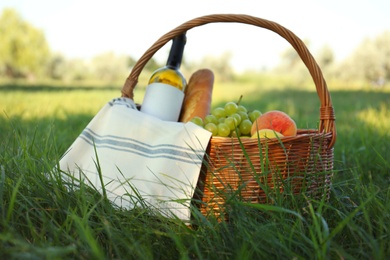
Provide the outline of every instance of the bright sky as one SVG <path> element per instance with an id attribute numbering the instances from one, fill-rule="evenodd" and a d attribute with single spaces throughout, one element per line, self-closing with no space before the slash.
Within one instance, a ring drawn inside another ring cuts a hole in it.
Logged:
<path id="1" fill-rule="evenodd" d="M 390 0 L 384 0 L 251 0 L 192 0 L 188 1 L 172 0 L 112 0 L 108 1 L 92 0 L 69 0 L 65 1 L 43 0 L 0 0 L 0 9 L 11 7 L 18 11 L 26 21 L 43 30 L 52 50 L 60 52 L 69 57 L 78 57 L 87 58 L 108 51 L 130 55 L 137 59 L 162 35 L 184 22 L 199 16 L 218 13 L 242 13 L 274 21 L 289 29 L 302 39 L 310 42 L 309 48 L 313 54 L 325 45 L 330 45 L 339 61 L 349 55 L 365 37 L 375 37 L 386 30 L 390 30 Z M 247 25 L 246 24 L 210 24 L 191 30 L 187 33 L 187 43 L 185 51 L 185 59 L 197 61 L 205 55 L 219 55 L 229 50 L 233 54 L 232 63 L 238 69 L 249 68 L 256 69 L 277 64 L 280 57 L 280 53 L 289 47 L 288 43 L 279 36 L 268 30 Z M 156 54 L 155 58 L 162 62 L 166 59 L 167 53 L 163 49 Z"/>

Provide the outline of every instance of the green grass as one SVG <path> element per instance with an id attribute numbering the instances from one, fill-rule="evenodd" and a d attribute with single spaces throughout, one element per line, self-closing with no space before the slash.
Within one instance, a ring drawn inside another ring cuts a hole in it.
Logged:
<path id="1" fill-rule="evenodd" d="M 120 87 L 89 87 L 0 85 L 0 258 L 5 259 L 168 259 L 385 259 L 390 257 L 390 189 L 390 93 L 389 89 L 377 90 L 361 89 L 347 90 L 330 88 L 336 114 L 338 135 L 335 150 L 335 173 L 329 201 L 312 201 L 303 209 L 298 202 L 305 200 L 305 195 L 281 197 L 274 205 L 248 205 L 234 198 L 229 203 L 229 222 L 219 222 L 212 218 L 205 218 L 194 208 L 192 229 L 175 219 L 167 219 L 146 207 L 133 210 L 119 209 L 90 187 L 83 185 L 66 189 L 60 173 L 51 171 L 61 156 L 92 118 L 105 103 L 120 94 Z M 221 84 L 216 86 L 213 105 L 217 106 L 227 100 L 237 100 L 240 94 L 244 95 L 243 101 L 248 108 L 256 108 L 262 111 L 277 109 L 287 112 L 294 118 L 300 128 L 316 128 L 319 118 L 319 100 L 314 90 L 286 88 L 280 89 L 263 88 L 254 84 L 245 83 L 238 85 Z M 136 101 L 140 102 L 143 92 L 140 88 L 136 93 Z"/>

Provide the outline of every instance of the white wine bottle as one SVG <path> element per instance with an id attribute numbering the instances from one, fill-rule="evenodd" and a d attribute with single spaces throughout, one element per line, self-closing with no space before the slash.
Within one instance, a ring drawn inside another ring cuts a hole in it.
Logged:
<path id="1" fill-rule="evenodd" d="M 165 66 L 157 70 L 151 75 L 141 107 L 141 112 L 143 112 L 166 121 L 178 121 L 184 97 L 184 92 L 187 82 L 180 70 L 180 66 L 182 61 L 183 53 L 186 42 L 186 35 L 182 34 L 173 39 L 167 62 Z"/>

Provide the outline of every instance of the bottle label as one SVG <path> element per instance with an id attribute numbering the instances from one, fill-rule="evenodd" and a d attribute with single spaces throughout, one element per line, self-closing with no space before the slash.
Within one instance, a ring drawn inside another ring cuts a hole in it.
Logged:
<path id="1" fill-rule="evenodd" d="M 143 112 L 161 119 L 167 121 L 178 121 L 180 114 L 183 101 L 184 97 L 184 92 L 172 86 L 162 83 L 151 83 L 147 88 L 141 107 L 141 112 Z"/>

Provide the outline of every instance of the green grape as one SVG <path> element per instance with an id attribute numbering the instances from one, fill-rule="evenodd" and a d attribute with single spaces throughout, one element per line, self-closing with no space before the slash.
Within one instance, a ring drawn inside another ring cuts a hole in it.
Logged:
<path id="1" fill-rule="evenodd" d="M 211 132 L 212 134 L 212 136 L 217 136 L 218 134 L 218 128 L 216 124 L 212 123 L 207 123 L 206 125 L 205 123 L 204 129 L 205 129 Z"/>
<path id="2" fill-rule="evenodd" d="M 203 127 L 203 119 L 201 117 L 197 116 L 195 116 L 195 117 L 191 119 L 191 123 L 192 122 L 197 125 Z"/>
<path id="3" fill-rule="evenodd" d="M 250 135 L 252 126 L 252 122 L 248 119 L 244 119 L 241 123 L 239 127 L 239 129 L 242 135 Z"/>
<path id="4" fill-rule="evenodd" d="M 233 114 L 237 112 L 238 107 L 236 103 L 232 102 L 227 102 L 224 107 L 225 112 L 227 116 L 233 115 Z"/>
<path id="5" fill-rule="evenodd" d="M 227 117 L 224 121 L 225 125 L 226 123 L 230 129 L 230 130 L 234 130 L 236 127 L 236 119 L 232 117 Z"/>
<path id="6" fill-rule="evenodd" d="M 216 107 L 218 108 L 213 109 L 211 113 L 213 115 L 217 118 L 227 117 L 226 116 L 225 109 L 221 107 Z"/>
<path id="7" fill-rule="evenodd" d="M 194 118 L 191 121 L 198 125 L 203 126 L 207 130 L 211 132 L 213 136 L 229 137 L 250 137 L 251 129 L 253 124 L 256 120 L 262 113 L 258 110 L 248 111 L 244 105 L 239 105 L 240 102 L 227 102 L 224 106 L 214 108 L 209 115 L 206 116 L 203 120 L 200 118 Z"/>
<path id="8" fill-rule="evenodd" d="M 252 123 L 261 115 L 263 114 L 258 110 L 254 110 L 248 113 L 249 117 L 249 119 L 250 119 Z"/>
<path id="9" fill-rule="evenodd" d="M 241 132 L 239 128 L 234 129 L 236 130 L 231 131 L 231 132 L 230 136 L 233 137 L 240 137 L 241 136 Z"/>
<path id="10" fill-rule="evenodd" d="M 237 110 L 237 112 L 242 112 L 247 113 L 247 111 L 246 107 L 245 107 L 242 105 L 238 105 Z"/>
<path id="11" fill-rule="evenodd" d="M 218 127 L 218 136 L 225 137 L 229 136 L 231 130 L 230 130 L 229 126 L 225 123 L 219 123 L 217 129 Z"/>
<path id="12" fill-rule="evenodd" d="M 215 116 L 211 114 L 207 115 L 204 119 L 204 125 L 206 125 L 208 123 L 213 123 L 217 125 L 218 121 L 216 117 L 217 116 Z"/>
<path id="13" fill-rule="evenodd" d="M 236 125 L 239 126 L 239 124 L 240 124 L 242 120 L 241 116 L 237 113 L 234 114 L 230 116 L 236 119 Z"/>
<path id="14" fill-rule="evenodd" d="M 241 116 L 241 119 L 242 121 L 246 119 L 249 119 L 248 113 L 246 112 L 240 111 L 236 112 Z"/>

